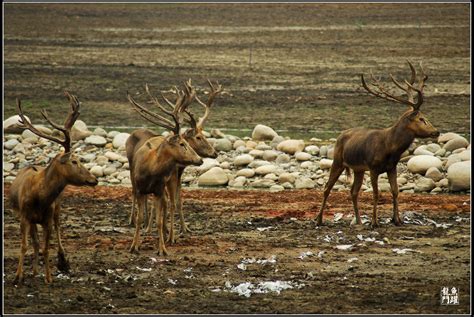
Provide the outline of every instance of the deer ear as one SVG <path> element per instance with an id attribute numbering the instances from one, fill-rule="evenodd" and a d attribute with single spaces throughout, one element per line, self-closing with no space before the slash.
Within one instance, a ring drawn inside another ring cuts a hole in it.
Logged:
<path id="1" fill-rule="evenodd" d="M 63 164 L 67 162 L 70 158 L 71 153 L 69 152 L 67 153 L 62 154 L 60 158 L 59 159 L 61 164 Z"/>

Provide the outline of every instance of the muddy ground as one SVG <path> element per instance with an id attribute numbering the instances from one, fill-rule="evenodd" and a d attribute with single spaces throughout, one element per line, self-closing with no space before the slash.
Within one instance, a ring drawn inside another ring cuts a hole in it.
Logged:
<path id="1" fill-rule="evenodd" d="M 168 247 L 169 256 L 160 257 L 156 250 L 156 233 L 144 234 L 142 248 L 138 255 L 127 252 L 132 240 L 132 229 L 127 223 L 130 204 L 130 188 L 114 187 L 98 187 L 94 189 L 67 188 L 63 202 L 62 227 L 64 243 L 71 265 L 71 271 L 67 276 L 54 269 L 54 282 L 47 287 L 41 276 L 31 277 L 31 248 L 25 260 L 26 277 L 24 285 L 16 287 L 13 283 L 19 251 L 19 224 L 8 207 L 4 213 L 4 295 L 5 313 L 468 313 L 470 304 L 470 197 L 465 195 L 442 195 L 400 194 L 400 209 L 405 212 L 416 212 L 415 216 L 408 213 L 407 223 L 400 227 L 385 223 L 373 231 L 366 225 L 358 228 L 350 226 L 348 216 L 334 223 L 334 214 L 343 213 L 352 214 L 352 209 L 348 192 L 332 192 L 325 226 L 316 228 L 313 218 L 321 200 L 322 192 L 314 190 L 298 190 L 273 193 L 262 191 L 202 190 L 185 190 L 183 194 L 186 218 L 193 232 L 188 237 L 180 236 L 176 244 Z M 246 282 L 257 283 L 274 281 L 290 282 L 293 288 L 267 293 L 252 293 L 249 298 L 231 291 L 233 287 Z M 440 291 L 443 286 L 459 287 L 461 303 L 457 306 L 440 306 Z M 391 197 L 384 192 L 379 205 L 382 223 L 390 217 Z M 371 193 L 361 193 L 361 209 L 369 216 Z M 405 254 L 397 254 L 393 249 L 413 249 Z M 338 250 L 337 245 L 353 245 L 349 250 Z M 50 263 L 56 264 L 55 252 Z M 53 250 L 57 242 L 53 239 Z"/>
<path id="2" fill-rule="evenodd" d="M 15 98 L 22 97 L 27 113 L 38 122 L 42 121 L 38 107 L 45 107 L 53 118 L 61 118 L 66 105 L 62 92 L 66 88 L 78 95 L 83 104 L 81 119 L 90 125 L 125 130 L 148 124 L 132 111 L 126 99 L 126 92 L 144 93 L 144 83 L 149 83 L 152 91 L 166 90 L 191 76 L 199 89 L 206 88 L 205 79 L 219 80 L 226 90 L 217 100 L 206 128 L 224 128 L 230 134 L 247 135 L 256 124 L 263 123 L 286 135 L 308 138 L 315 136 L 320 138 L 333 137 L 343 130 L 355 126 L 386 127 L 393 123 L 406 108 L 368 95 L 360 87 L 359 73 L 368 73 L 371 69 L 389 83 L 388 74 L 393 73 L 398 79 L 405 78 L 409 72 L 406 60 L 422 61 L 428 76 L 425 103 L 422 109 L 442 132 L 469 133 L 470 63 L 470 4 L 433 4 L 5 4 L 4 54 L 5 74 L 5 117 L 15 114 Z M 145 96 L 135 96 L 140 101 L 145 101 Z M 191 109 L 200 114 L 200 106 Z"/>

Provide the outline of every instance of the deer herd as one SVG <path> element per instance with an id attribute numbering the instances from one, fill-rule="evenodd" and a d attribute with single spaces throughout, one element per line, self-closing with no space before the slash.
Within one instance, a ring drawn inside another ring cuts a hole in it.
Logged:
<path id="1" fill-rule="evenodd" d="M 145 84 L 145 91 L 156 108 L 155 112 L 140 104 L 127 92 L 127 97 L 134 110 L 143 118 L 169 132 L 166 137 L 144 128 L 133 131 L 126 142 L 126 154 L 128 159 L 132 186 L 132 205 L 129 222 L 136 227 L 129 252 L 138 252 L 140 245 L 140 233 L 144 219 L 147 233 L 151 231 L 155 219 L 158 236 L 158 251 L 160 255 L 167 255 L 166 243 L 175 243 L 176 238 L 174 226 L 175 212 L 179 213 L 181 232 L 190 232 L 184 220 L 181 195 L 181 178 L 187 165 L 202 165 L 202 158 L 217 158 L 217 152 L 205 137 L 203 131 L 205 122 L 209 115 L 213 102 L 222 90 L 222 86 L 208 80 L 209 89 L 206 103 L 200 99 L 189 79 L 183 85 L 183 89 L 174 88 L 174 102 L 161 93 L 162 102 L 150 92 L 149 87 Z M 402 154 L 416 138 L 438 137 L 439 133 L 419 110 L 424 101 L 423 92 L 427 78 L 420 63 L 421 77 L 417 79 L 415 67 L 408 61 L 411 72 L 410 79 L 399 82 L 390 74 L 391 82 L 405 94 L 407 98 L 393 93 L 372 75 L 369 84 L 361 74 L 362 85 L 368 93 L 380 98 L 409 106 L 408 110 L 390 127 L 385 129 L 354 128 L 343 131 L 337 139 L 334 151 L 334 158 L 328 181 L 325 186 L 323 199 L 316 220 L 316 225 L 323 225 L 323 213 L 330 191 L 344 170 L 349 175 L 351 169 L 354 174 L 351 195 L 354 208 L 356 224 L 360 225 L 361 221 L 357 201 L 365 171 L 369 171 L 373 190 L 373 212 L 371 226 L 377 227 L 378 175 L 387 173 L 393 199 L 393 224 L 402 225 L 398 209 L 397 165 Z M 99 182 L 81 163 L 79 158 L 72 153 L 70 131 L 80 112 L 80 103 L 77 97 L 65 91 L 71 107 L 62 127 L 52 121 L 44 110 L 40 113 L 50 125 L 64 135 L 64 139 L 41 132 L 23 114 L 21 103 L 17 98 L 17 105 L 20 121 L 26 129 L 41 137 L 57 143 L 64 148 L 64 152 L 57 154 L 46 167 L 29 166 L 19 171 L 10 188 L 10 201 L 13 209 L 19 216 L 20 222 L 21 244 L 19 261 L 14 283 L 19 284 L 24 280 L 23 264 L 28 245 L 28 233 L 31 238 L 34 251 L 33 260 L 33 275 L 37 275 L 40 243 L 37 230 L 37 223 L 43 227 L 43 249 L 45 282 L 50 283 L 52 279 L 49 263 L 49 244 L 53 225 L 57 237 L 58 253 L 58 269 L 66 273 L 70 268 L 61 242 L 60 229 L 60 201 L 63 190 L 67 185 L 84 186 L 95 186 Z M 195 101 L 205 109 L 203 117 L 196 120 L 189 108 Z M 147 208 L 149 195 L 152 199 L 152 208 Z M 183 123 L 190 127 L 182 132 Z"/>

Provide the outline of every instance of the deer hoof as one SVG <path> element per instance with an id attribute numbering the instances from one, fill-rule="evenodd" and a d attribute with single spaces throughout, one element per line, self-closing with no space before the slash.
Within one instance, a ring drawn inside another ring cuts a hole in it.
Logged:
<path id="1" fill-rule="evenodd" d="M 403 225 L 402 224 L 401 220 L 398 218 L 393 218 L 392 221 L 394 224 L 394 225 L 399 226 Z"/>
<path id="2" fill-rule="evenodd" d="M 378 228 L 380 226 L 378 221 L 372 221 L 371 223 L 371 227 L 374 228 Z"/>
<path id="3" fill-rule="evenodd" d="M 137 247 L 134 245 L 132 245 L 129 250 L 130 253 L 136 254 L 140 253 L 138 251 L 138 247 Z"/>
<path id="4" fill-rule="evenodd" d="M 14 280 L 13 283 L 15 285 L 19 285 L 24 283 L 24 276 L 22 275 L 19 276 L 17 275 Z"/>
<path id="5" fill-rule="evenodd" d="M 64 272 L 66 273 L 70 271 L 70 268 L 69 261 L 68 261 L 63 253 L 58 253 L 58 260 L 57 267 L 59 271 Z"/>
<path id="6" fill-rule="evenodd" d="M 52 278 L 50 274 L 48 275 L 46 275 L 45 278 L 45 283 L 48 284 L 52 283 Z"/>

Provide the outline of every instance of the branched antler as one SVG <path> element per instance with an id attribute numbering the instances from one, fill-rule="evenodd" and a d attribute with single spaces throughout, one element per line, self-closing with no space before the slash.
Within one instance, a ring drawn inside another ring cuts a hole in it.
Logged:
<path id="1" fill-rule="evenodd" d="M 75 122 L 80 114 L 80 103 L 76 96 L 69 93 L 70 92 L 65 91 L 65 95 L 69 98 L 71 108 L 70 109 L 63 126 L 61 126 L 51 120 L 47 113 L 45 109 L 41 110 L 42 115 L 48 123 L 56 129 L 62 132 L 64 136 L 64 140 L 57 138 L 47 134 L 40 131 L 29 122 L 25 117 L 23 111 L 21 107 L 21 101 L 17 98 L 17 108 L 21 119 L 20 121 L 24 126 L 27 129 L 39 136 L 47 139 L 59 144 L 63 146 L 65 150 L 65 153 L 69 153 L 71 149 L 71 142 L 70 131 Z"/>
<path id="2" fill-rule="evenodd" d="M 203 128 L 204 123 L 208 117 L 210 112 L 210 108 L 213 103 L 216 96 L 221 92 L 222 92 L 222 87 L 217 81 L 214 85 L 208 78 L 208 83 L 210 87 L 209 96 L 207 102 L 205 103 L 200 100 L 198 96 L 196 96 L 196 99 L 200 105 L 201 105 L 205 108 L 205 112 L 203 116 L 204 117 L 199 118 L 197 125 L 198 128 Z"/>
<path id="3" fill-rule="evenodd" d="M 416 86 L 414 85 L 416 80 L 416 71 L 414 67 L 409 60 L 408 62 L 411 72 L 411 76 L 409 81 L 403 80 L 406 87 L 401 83 L 396 80 L 391 74 L 389 75 L 393 83 L 400 89 L 404 91 L 407 95 L 407 99 L 405 99 L 400 96 L 396 96 L 388 91 L 380 82 L 380 80 L 373 78 L 375 77 L 371 74 L 372 82 L 369 84 L 373 86 L 378 90 L 371 89 L 366 82 L 362 73 L 361 76 L 362 86 L 371 94 L 380 98 L 399 103 L 404 104 L 411 106 L 415 110 L 419 110 L 423 102 L 423 89 L 425 85 L 425 81 L 429 78 L 424 72 L 421 62 L 420 66 L 422 77 Z M 417 99 L 415 103 L 413 93 L 416 92 L 417 94 Z"/>

